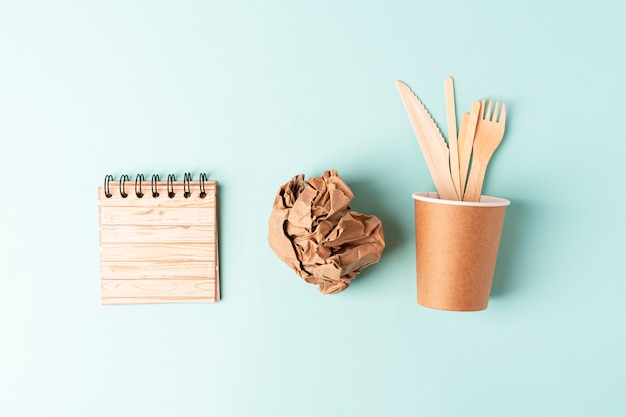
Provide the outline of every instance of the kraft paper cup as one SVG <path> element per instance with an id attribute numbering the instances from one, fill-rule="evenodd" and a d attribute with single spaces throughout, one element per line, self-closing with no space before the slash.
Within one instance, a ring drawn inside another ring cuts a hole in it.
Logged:
<path id="1" fill-rule="evenodd" d="M 481 196 L 480 202 L 468 202 L 439 199 L 437 192 L 417 192 L 412 195 L 415 207 L 416 264 L 417 270 L 417 300 L 420 305 L 437 309 L 457 311 L 477 311 L 486 309 L 491 289 L 506 208 L 511 202 L 505 199 L 487 196 Z"/>

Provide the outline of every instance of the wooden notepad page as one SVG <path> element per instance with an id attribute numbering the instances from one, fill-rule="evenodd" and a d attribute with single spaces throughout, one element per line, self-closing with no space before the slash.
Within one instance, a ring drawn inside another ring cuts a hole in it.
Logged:
<path id="1" fill-rule="evenodd" d="M 143 198 L 137 198 L 134 189 L 134 181 L 128 181 L 123 187 L 128 195 L 125 199 L 121 196 L 119 182 L 111 182 L 109 188 L 111 198 L 106 198 L 103 187 L 98 187 L 99 205 L 101 276 L 102 304 L 174 303 L 179 302 L 219 302 L 217 210 L 217 183 L 213 181 L 204 181 L 205 197 L 201 199 L 199 181 L 189 181 L 190 198 L 184 198 L 184 182 L 175 182 L 169 186 L 175 193 L 173 198 L 168 197 L 168 182 L 156 182 L 159 197 L 153 198 L 148 181 Z"/>

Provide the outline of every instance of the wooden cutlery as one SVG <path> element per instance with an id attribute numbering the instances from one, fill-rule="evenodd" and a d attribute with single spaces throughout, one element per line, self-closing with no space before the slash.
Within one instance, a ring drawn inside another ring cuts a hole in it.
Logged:
<path id="1" fill-rule="evenodd" d="M 486 170 L 491 157 L 502 140 L 504 134 L 506 118 L 506 104 L 503 102 L 499 113 L 499 102 L 496 100 L 493 112 L 491 99 L 485 110 L 485 100 L 473 102 L 471 113 L 463 113 L 457 136 L 457 120 L 456 116 L 453 79 L 449 76 L 445 80 L 446 105 L 448 132 L 448 144 L 424 105 L 405 83 L 396 80 L 397 86 L 440 198 L 450 200 L 478 202 L 480 198 Z"/>
<path id="2" fill-rule="evenodd" d="M 454 185 L 450 176 L 449 161 L 449 152 L 445 141 L 439 129 L 421 101 L 410 89 L 407 85 L 400 81 L 396 81 L 397 86 L 420 146 L 440 198 L 451 200 L 458 200 Z"/>
<path id="3" fill-rule="evenodd" d="M 489 160 L 502 140 L 504 134 L 506 118 L 506 105 L 503 101 L 501 111 L 498 118 L 498 110 L 499 104 L 496 100 L 495 107 L 492 114 L 492 102 L 490 99 L 485 114 L 485 100 L 483 99 L 480 105 L 480 112 L 473 142 L 472 161 L 472 165 L 468 180 L 464 197 L 464 201 L 479 201 L 485 174 Z"/>
<path id="4" fill-rule="evenodd" d="M 466 183 L 469 170 L 471 157 L 473 149 L 473 145 L 477 123 L 480 113 L 480 102 L 475 101 L 472 106 L 472 108 L 467 118 L 467 123 L 463 135 L 464 136 L 462 149 L 461 149 L 459 158 L 460 166 L 461 179 L 463 186 L 463 190 L 461 199 L 464 200 Z"/>
<path id="5" fill-rule="evenodd" d="M 455 110 L 454 89 L 453 80 L 450 76 L 445 79 L 446 102 L 448 129 L 449 159 L 451 177 L 457 196 L 457 200 L 462 200 L 463 192 L 461 185 L 459 166 L 459 152 L 457 139 L 456 108 Z"/>

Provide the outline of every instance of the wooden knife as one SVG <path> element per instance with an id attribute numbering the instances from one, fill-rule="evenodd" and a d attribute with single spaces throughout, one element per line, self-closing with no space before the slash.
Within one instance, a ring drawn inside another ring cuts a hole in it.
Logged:
<path id="1" fill-rule="evenodd" d="M 441 132 L 421 101 L 419 99 L 406 84 L 398 80 L 396 84 L 425 159 L 440 198 L 450 200 L 459 200 L 451 177 L 449 163 L 449 151 L 445 141 Z"/>

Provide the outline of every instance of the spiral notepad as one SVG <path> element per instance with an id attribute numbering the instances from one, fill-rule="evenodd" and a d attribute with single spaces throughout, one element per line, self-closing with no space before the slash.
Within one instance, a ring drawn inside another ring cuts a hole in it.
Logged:
<path id="1" fill-rule="evenodd" d="M 150 182 L 140 173 L 133 182 L 126 174 L 118 180 L 107 174 L 102 186 L 98 188 L 99 207 L 101 286 L 102 304 L 128 304 L 194 302 L 219 302 L 217 203 L 217 181 L 209 181 L 204 173 L 196 182 L 188 172 L 182 181 L 177 181 L 174 175 L 169 175 L 167 181 L 161 181 L 158 175 L 153 175 Z"/>

